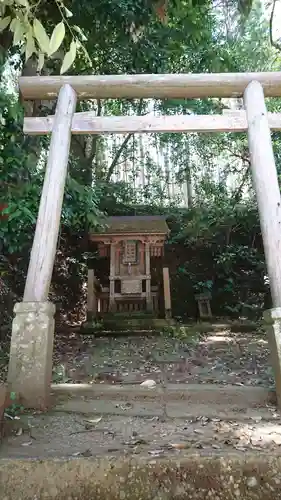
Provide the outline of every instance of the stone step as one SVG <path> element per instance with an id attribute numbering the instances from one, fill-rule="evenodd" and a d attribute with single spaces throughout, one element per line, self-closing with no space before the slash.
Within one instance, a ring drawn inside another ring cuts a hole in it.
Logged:
<path id="1" fill-rule="evenodd" d="M 147 337 L 159 335 L 161 334 L 161 330 L 156 330 L 152 328 L 150 329 L 139 329 L 135 328 L 131 329 L 108 329 L 96 330 L 92 328 L 83 328 L 77 333 L 84 335 L 93 335 L 97 338 L 110 337 L 132 337 L 136 336 L 143 337 Z"/>
<path id="2" fill-rule="evenodd" d="M 185 402 L 167 402 L 162 405 L 158 402 L 143 402 L 137 401 L 129 402 L 125 402 L 121 400 L 108 401 L 108 400 L 90 398 L 86 400 L 78 397 L 59 402 L 52 408 L 52 412 L 74 413 L 86 415 L 117 415 L 131 417 L 166 417 L 170 419 L 191 419 L 203 416 L 206 418 L 218 418 L 221 420 L 234 420 L 238 421 L 257 420 L 261 418 L 265 421 L 272 421 L 272 411 L 266 408 L 245 408 L 234 406 L 214 405 L 210 406 L 203 404 L 188 404 Z"/>
<path id="3" fill-rule="evenodd" d="M 200 404 L 237 405 L 241 407 L 257 407 L 264 406 L 268 404 L 276 404 L 276 396 L 275 391 L 264 387 L 258 387 L 234 385 L 202 384 L 175 384 L 169 383 L 164 386 L 161 384 L 157 384 L 152 388 L 145 387 L 140 384 L 82 384 L 62 383 L 60 384 L 52 384 L 51 389 L 53 394 L 57 396 L 62 395 L 85 396 L 97 399 L 117 399 L 125 401 L 130 400 L 143 400 L 158 401 L 163 399 L 163 395 L 165 392 L 165 399 L 170 401 L 179 400 L 184 400 L 190 404 Z"/>
<path id="4" fill-rule="evenodd" d="M 111 317 L 105 317 L 100 320 L 101 328 L 104 333 L 109 332 L 144 331 L 163 331 L 163 329 L 170 326 L 174 326 L 176 324 L 174 320 L 162 319 L 150 317 L 128 317 L 126 318 L 122 317 L 115 316 Z M 100 330 L 98 329 L 96 323 L 86 322 L 81 326 L 80 333 L 89 334 L 98 334 Z"/>
<path id="5" fill-rule="evenodd" d="M 212 418 L 218 416 L 222 418 L 253 419 L 262 414 L 263 419 L 271 419 L 275 401 L 275 394 L 267 389 L 258 387 L 223 386 L 196 384 L 192 385 L 176 384 L 169 384 L 164 388 L 159 385 L 152 389 L 134 385 L 127 385 L 123 386 L 117 385 L 91 384 L 60 384 L 52 386 L 53 402 L 53 411 L 93 414 L 140 416 L 161 416 L 165 415 L 169 418 L 191 418 L 201 415 Z"/>
<path id="6" fill-rule="evenodd" d="M 136 386 L 77 385 L 61 384 L 52 387 L 53 395 L 53 407 L 48 413 L 36 412 L 27 413 L 14 422 L 18 427 L 4 439 L 0 448 L 0 498 L 11 500 L 20 498 L 26 500 L 45 498 L 59 500 L 121 500 L 177 500 L 203 499 L 230 500 L 237 498 L 248 500 L 281 500 L 280 415 L 270 403 L 271 393 L 267 389 L 254 387 L 195 385 L 186 386 L 170 384 L 165 388 L 156 386 L 154 390 Z"/>
<path id="7" fill-rule="evenodd" d="M 147 457 L 132 457 L 95 459 L 49 460 L 32 461 L 6 460 L 0 461 L 1 482 L 0 487 L 0 497 L 4 500 L 20 499 L 25 500 L 47 498 L 51 500 L 72 500 L 76 499 L 87 500 L 153 500 L 197 499 L 228 500 L 238 499 L 245 500 L 281 500 L 281 458 L 270 454 L 231 454 L 219 457 L 215 455 L 207 457 L 195 455 L 178 457 L 173 455 L 158 459 Z"/>
<path id="8" fill-rule="evenodd" d="M 86 334 L 95 334 L 96 336 L 119 335 L 148 335 L 161 333 L 166 328 L 179 328 L 184 329 L 185 335 L 203 334 L 211 331 L 216 332 L 223 330 L 228 330 L 233 333 L 249 333 L 258 331 L 260 327 L 259 323 L 251 322 L 235 321 L 226 323 L 198 322 L 183 325 L 175 322 L 174 320 L 170 320 L 150 318 L 130 318 L 117 317 L 115 318 L 110 318 L 102 321 L 102 330 L 99 330 L 89 322 L 84 323 L 79 330 L 79 333 Z"/>

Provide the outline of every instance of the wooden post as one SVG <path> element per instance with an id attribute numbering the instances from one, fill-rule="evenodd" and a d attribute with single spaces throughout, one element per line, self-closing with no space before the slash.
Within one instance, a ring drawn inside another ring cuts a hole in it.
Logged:
<path id="1" fill-rule="evenodd" d="M 60 219 L 67 171 L 71 134 L 72 119 L 76 108 L 76 94 L 70 85 L 66 84 L 60 89 L 56 110 L 43 188 L 40 203 L 36 227 L 31 253 L 24 294 L 23 302 L 43 302 L 47 300 L 53 270 L 60 223 Z"/>
<path id="2" fill-rule="evenodd" d="M 95 286 L 95 279 L 94 270 L 92 269 L 88 269 L 88 273 L 87 294 L 87 321 L 92 321 L 95 319 L 97 311 L 97 300 Z"/>
<path id="3" fill-rule="evenodd" d="M 64 85 L 60 91 L 56 111 L 43 187 L 25 288 L 23 302 L 16 304 L 14 309 L 15 315 L 12 326 L 12 330 L 8 378 L 9 390 L 20 393 L 24 406 L 35 408 L 46 408 L 50 401 L 50 388 L 52 376 L 52 361 L 54 330 L 54 318 L 55 306 L 47 300 L 54 264 L 67 169 L 71 135 L 72 118 L 74 114 L 76 105 L 76 92 L 68 85 Z"/>
<path id="4" fill-rule="evenodd" d="M 110 284 L 109 305 L 109 309 L 111 312 L 115 311 L 115 265 L 116 249 L 115 244 L 111 241 L 110 248 Z"/>
<path id="5" fill-rule="evenodd" d="M 245 90 L 244 101 L 246 109 L 248 124 L 249 149 L 251 158 L 252 176 L 257 198 L 263 242 L 273 305 L 273 309 L 264 312 L 264 316 L 267 326 L 267 331 L 275 380 L 275 384 L 278 407 L 281 408 L 281 341 L 280 337 L 281 327 L 281 207 L 280 191 L 274 157 L 263 89 L 261 84 L 256 81 L 252 81 Z"/>
<path id="6" fill-rule="evenodd" d="M 257 81 L 252 81 L 245 90 L 244 99 L 248 123 L 248 127 L 249 149 L 250 153 L 253 182 L 256 193 L 264 248 L 273 304 L 274 307 L 281 307 L 281 202 L 280 191 L 272 146 L 270 130 L 268 122 L 267 112 L 262 85 Z"/>
<path id="7" fill-rule="evenodd" d="M 151 310 L 152 309 L 151 290 L 151 283 L 150 264 L 150 244 L 149 242 L 145 242 L 145 264 L 146 284 L 146 300 L 147 310 Z"/>
<path id="8" fill-rule="evenodd" d="M 165 318 L 170 320 L 171 316 L 171 298 L 170 287 L 169 268 L 164 266 L 163 271 L 163 280 L 164 296 L 165 314 Z"/>

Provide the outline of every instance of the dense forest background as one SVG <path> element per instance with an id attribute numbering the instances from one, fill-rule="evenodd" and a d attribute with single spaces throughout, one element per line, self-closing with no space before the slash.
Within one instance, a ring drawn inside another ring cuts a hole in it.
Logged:
<path id="1" fill-rule="evenodd" d="M 145 135 L 73 137 L 56 263 L 53 275 L 50 299 L 57 303 L 60 319 L 64 321 L 82 321 L 84 312 L 88 250 L 87 235 L 89 227 L 97 228 L 103 223 L 105 215 L 166 214 L 171 231 L 166 247 L 166 258 L 170 268 L 174 315 L 186 319 L 196 315 L 194 294 L 205 289 L 212 290 L 212 311 L 218 316 L 259 318 L 264 307 L 271 307 L 256 202 L 251 182 L 250 166 L 246 135 L 240 134 L 151 134 Z M 155 4 L 145 0 L 98 0 L 70 0 L 64 4 L 37 2 L 36 15 L 50 35 L 63 16 L 62 6 L 83 38 L 83 48 L 67 72 L 71 74 L 95 74 L 205 72 L 278 71 L 281 63 L 278 28 L 279 3 L 242 2 L 199 0 Z M 62 42 L 63 54 L 39 60 L 36 50 L 27 58 L 18 35 L 9 31 L 6 19 L 14 4 L 18 5 L 12 13 L 22 15 L 29 4 L 23 0 L 9 2 L 0 17 L 0 204 L 0 324 L 2 336 L 9 334 L 14 303 L 22 296 L 47 157 L 48 139 L 22 136 L 23 112 L 47 114 L 52 111 L 53 103 L 37 102 L 35 110 L 28 107 L 24 110 L 18 96 L 16 83 L 19 74 L 58 74 L 64 54 L 73 41 L 70 29 Z M 97 115 L 156 114 L 205 114 L 220 113 L 224 109 L 242 109 L 243 101 L 234 99 L 178 100 L 116 100 L 83 102 L 80 106 L 83 110 L 93 109 Z M 281 172 L 281 133 L 272 133 L 278 174 Z M 268 100 L 269 111 L 281 111 L 281 99 Z"/>

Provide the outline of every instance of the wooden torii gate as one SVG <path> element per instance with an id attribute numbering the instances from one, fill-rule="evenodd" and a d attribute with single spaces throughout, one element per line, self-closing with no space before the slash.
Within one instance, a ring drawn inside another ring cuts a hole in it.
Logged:
<path id="1" fill-rule="evenodd" d="M 271 140 L 271 130 L 281 130 L 281 114 L 267 114 L 265 97 L 281 97 L 281 72 L 270 73 L 133 75 L 115 76 L 56 76 L 20 77 L 19 84 L 21 94 L 24 100 L 50 100 L 58 98 L 55 115 L 47 117 L 26 117 L 24 121 L 24 133 L 32 135 L 51 134 L 51 142 L 24 294 L 23 302 L 15 304 L 8 377 L 8 384 L 10 388 L 20 394 L 26 406 L 41 408 L 48 405 L 51 380 L 55 306 L 47 300 L 54 264 L 67 171 L 71 134 L 79 134 L 167 132 L 213 132 L 248 131 L 252 177 L 256 193 L 267 266 L 274 308 L 265 313 L 272 349 L 278 402 L 281 407 L 281 199 Z M 77 99 L 138 98 L 174 98 L 239 97 L 244 96 L 245 111 L 227 115 L 145 117 L 141 116 L 97 117 L 91 112 L 75 113 Z"/>

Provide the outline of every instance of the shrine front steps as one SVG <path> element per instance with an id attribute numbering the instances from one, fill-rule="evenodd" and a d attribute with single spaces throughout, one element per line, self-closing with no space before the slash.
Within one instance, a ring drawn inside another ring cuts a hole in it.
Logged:
<path id="1" fill-rule="evenodd" d="M 166 415 L 162 413 L 164 388 L 158 385 L 153 389 L 136 386 L 75 385 L 61 384 L 51 387 L 54 394 L 54 408 L 47 414 L 30 414 L 31 434 L 19 433 L 9 438 L 0 449 L 0 498 L 4 500 L 32 500 L 36 499 L 65 500 L 183 500 L 235 500 L 281 500 L 281 479 L 280 438 L 279 434 L 280 418 L 272 407 L 274 396 L 271 391 L 258 387 L 199 385 L 168 385 L 165 389 Z M 253 429 L 248 448 L 243 444 L 236 447 L 237 433 L 247 440 L 249 429 Z M 262 435 L 263 449 L 255 442 Z M 279 435 L 279 440 L 273 450 L 270 445 Z"/>
<path id="2" fill-rule="evenodd" d="M 178 418 L 183 419 L 193 418 L 202 415 L 209 418 L 215 418 L 241 420 L 260 418 L 264 420 L 271 420 L 275 412 L 276 396 L 274 391 L 262 387 L 224 386 L 212 384 L 167 384 L 166 388 L 158 384 L 151 389 L 135 384 L 119 385 L 90 384 L 52 384 L 52 411 L 75 413 L 106 415 L 117 415 L 137 417 L 166 417 L 172 419 Z"/>

